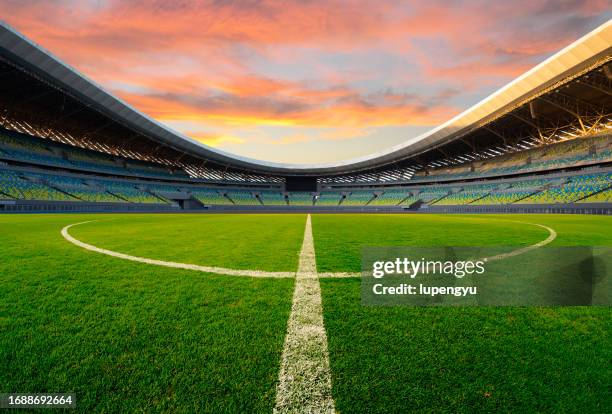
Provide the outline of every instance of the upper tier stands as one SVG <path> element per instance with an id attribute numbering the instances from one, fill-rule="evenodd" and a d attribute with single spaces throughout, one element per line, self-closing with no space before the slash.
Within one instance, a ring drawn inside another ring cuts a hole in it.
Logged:
<path id="1" fill-rule="evenodd" d="M 426 172 L 418 172 L 412 177 L 411 182 L 427 182 L 440 180 L 463 179 L 514 174 L 564 168 L 606 162 L 612 162 L 612 135 L 586 138 L 579 138 L 554 144 L 475 162 L 454 167 L 431 169 Z"/>
<path id="2" fill-rule="evenodd" d="M 102 153 L 69 146 L 55 142 L 0 129 L 0 159 L 11 160 L 40 165 L 66 168 L 78 170 L 84 170 L 115 175 L 138 176 L 165 179 L 182 178 L 186 180 L 189 176 L 182 170 L 172 171 L 164 166 L 135 160 L 130 160 L 119 157 L 115 157 Z"/>

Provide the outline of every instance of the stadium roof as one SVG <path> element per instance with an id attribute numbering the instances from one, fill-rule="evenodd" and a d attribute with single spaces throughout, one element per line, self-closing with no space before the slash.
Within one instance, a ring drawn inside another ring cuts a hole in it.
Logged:
<path id="1" fill-rule="evenodd" d="M 401 144 L 367 156 L 335 163 L 317 164 L 289 164 L 268 162 L 240 156 L 209 147 L 167 127 L 129 105 L 53 55 L 48 51 L 23 36 L 0 20 L 0 53 L 11 58 L 57 87 L 68 92 L 93 108 L 115 120 L 180 151 L 199 157 L 242 169 L 271 174 L 340 174 L 378 167 L 414 156 L 452 141 L 523 104 L 532 97 L 563 79 L 580 72 L 610 55 L 612 50 L 612 20 L 606 23 L 560 51 L 494 93 L 445 123 L 424 134 L 407 140 Z"/>

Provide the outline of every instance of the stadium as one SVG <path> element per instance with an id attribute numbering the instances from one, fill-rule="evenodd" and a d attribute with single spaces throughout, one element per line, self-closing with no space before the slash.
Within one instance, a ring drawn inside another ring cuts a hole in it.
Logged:
<path id="1" fill-rule="evenodd" d="M 612 26 L 608 21 L 445 123 L 400 145 L 359 158 L 335 163 L 296 164 L 261 161 L 210 147 L 179 133 L 133 107 L 3 22 L 0 27 L 0 216 L 2 299 L 0 303 L 1 393 L 66 393 L 76 396 L 76 410 L 87 412 L 605 412 L 610 406 L 610 302 L 600 298 L 529 306 L 364 306 L 360 281 L 363 249 L 368 246 L 508 246 L 515 250 L 501 255 L 530 254 L 538 249 L 612 245 Z M 540 283 L 534 274 L 523 289 L 532 290 Z"/>

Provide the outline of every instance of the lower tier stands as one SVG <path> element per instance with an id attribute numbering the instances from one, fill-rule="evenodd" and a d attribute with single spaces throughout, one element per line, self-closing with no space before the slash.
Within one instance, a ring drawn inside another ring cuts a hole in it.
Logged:
<path id="1" fill-rule="evenodd" d="M 214 189 L 192 189 L 191 192 L 192 196 L 196 199 L 201 203 L 205 205 L 233 205 L 234 203 L 228 198 L 223 195 L 223 193 Z"/>
<path id="2" fill-rule="evenodd" d="M 260 191 L 259 194 L 263 205 L 271 205 L 282 206 L 287 205 L 287 200 L 285 196 L 282 192 L 276 191 Z"/>
<path id="3" fill-rule="evenodd" d="M 315 205 L 322 206 L 338 206 L 342 199 L 342 192 L 323 192 L 319 195 L 315 196 Z"/>
<path id="4" fill-rule="evenodd" d="M 230 199 L 234 204 L 239 205 L 260 205 L 259 199 L 251 192 L 247 191 L 234 190 L 226 192 L 226 197 Z"/>
<path id="5" fill-rule="evenodd" d="M 305 192 L 292 192 L 287 194 L 287 200 L 289 205 L 304 206 L 309 206 L 313 205 L 313 194 Z"/>
<path id="6" fill-rule="evenodd" d="M 99 202 L 170 204 L 171 202 L 139 188 L 136 184 L 117 180 L 109 180 L 98 178 L 90 178 L 84 179 L 73 176 L 33 172 L 13 171 L 9 169 L 0 169 L 0 199 L 31 200 L 60 201 L 76 201 Z"/>
<path id="7" fill-rule="evenodd" d="M 362 206 L 366 205 L 371 201 L 374 196 L 372 192 L 354 191 L 347 195 L 345 199 L 342 201 L 342 205 L 349 206 Z"/>
<path id="8" fill-rule="evenodd" d="M 406 192 L 401 190 L 390 190 L 382 192 L 381 191 L 374 194 L 375 198 L 371 201 L 369 205 L 374 206 L 388 206 L 399 205 L 406 197 Z"/>

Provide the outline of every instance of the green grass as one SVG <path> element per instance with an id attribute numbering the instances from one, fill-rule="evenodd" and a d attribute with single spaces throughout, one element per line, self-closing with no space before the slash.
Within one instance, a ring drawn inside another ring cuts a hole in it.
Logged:
<path id="1" fill-rule="evenodd" d="M 324 318 L 327 331 L 336 407 L 341 413 L 470 412 L 578 412 L 603 413 L 611 406 L 609 387 L 612 377 L 610 371 L 610 308 L 492 308 L 362 307 L 359 300 L 360 290 L 359 280 L 328 280 L 321 281 L 324 303 Z"/>
<path id="2" fill-rule="evenodd" d="M 0 215 L 0 283 L 0 392 L 75 392 L 79 412 L 271 412 L 293 290 L 293 280 L 229 277 L 135 263 L 86 251 L 65 241 L 58 232 L 67 224 L 91 220 L 102 220 L 73 228 L 71 234 L 88 243 L 129 254 L 151 258 L 240 269 L 295 271 L 306 215 L 141 215 Z M 321 279 L 324 315 L 328 335 L 334 399 L 340 413 L 422 412 L 604 412 L 610 405 L 611 315 L 608 307 L 486 308 L 362 307 L 359 279 Z M 549 232 L 537 227 L 509 222 L 515 220 L 549 225 L 559 233 L 552 245 L 612 245 L 612 217 L 527 215 L 468 216 L 406 215 L 313 215 L 313 230 L 319 271 L 359 271 L 361 248 L 366 245 L 423 246 L 450 245 L 528 245 L 547 238 Z"/>
<path id="3" fill-rule="evenodd" d="M 340 215 L 315 215 L 312 219 L 313 233 L 315 244 L 317 267 L 320 272 L 333 272 L 342 271 L 359 272 L 361 268 L 361 251 L 364 246 L 412 246 L 417 247 L 440 246 L 499 246 L 528 245 L 547 238 L 549 232 L 539 227 L 514 223 L 507 220 L 516 220 L 529 221 L 532 217 L 446 215 L 413 215 L 409 214 L 383 215 Z"/>
<path id="4" fill-rule="evenodd" d="M 272 271 L 296 271 L 305 223 L 305 215 L 283 215 L 223 214 L 199 215 L 169 214 L 165 215 L 107 216 L 107 220 L 84 224 L 70 229 L 70 234 L 82 241 L 100 247 L 119 252 L 142 257 L 194 264 L 224 267 L 238 269 L 248 269 Z"/>
<path id="5" fill-rule="evenodd" d="M 612 377 L 610 369 L 612 320 L 609 307 L 509 307 L 495 308 L 365 307 L 360 304 L 360 280 L 322 279 L 321 285 L 333 380 L 333 392 L 337 409 L 342 413 L 472 412 L 605 412 L 612 404 L 609 388 Z M 500 246 L 529 244 L 547 238 L 547 231 L 502 220 L 515 220 L 548 225 L 559 233 L 552 245 L 612 245 L 612 217 L 534 215 L 530 216 L 313 216 L 313 230 L 320 268 L 331 271 L 350 269 L 358 272 L 361 247 L 367 245 L 483 245 Z"/>
<path id="6" fill-rule="evenodd" d="M 61 238 L 59 231 L 66 224 L 110 216 L 68 215 L 0 216 L 0 245 L 2 249 L 0 276 L 2 291 L 0 298 L 0 392 L 75 392 L 80 412 L 270 412 L 273 406 L 280 359 L 291 303 L 293 280 L 226 277 L 128 262 L 80 249 Z M 166 220 L 165 216 L 149 216 Z"/>

